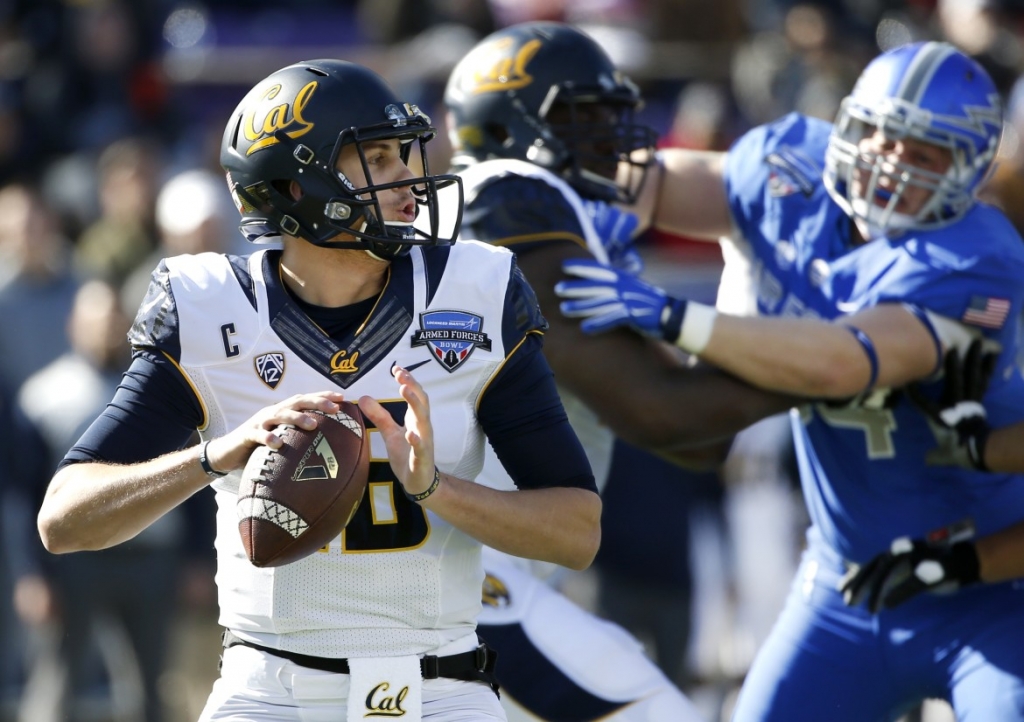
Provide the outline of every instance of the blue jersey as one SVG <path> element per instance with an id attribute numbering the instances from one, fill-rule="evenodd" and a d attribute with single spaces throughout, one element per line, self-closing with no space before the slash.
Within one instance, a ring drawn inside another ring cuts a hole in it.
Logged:
<path id="1" fill-rule="evenodd" d="M 923 319 L 941 316 L 1000 343 L 1004 349 L 984 401 L 993 425 L 999 426 L 1024 419 L 1024 381 L 1013 362 L 1018 352 L 1017 321 L 1024 303 L 1024 242 L 1000 211 L 979 203 L 964 218 L 948 227 L 855 245 L 851 241 L 851 220 L 831 199 L 821 179 L 831 124 L 793 114 L 742 136 L 729 153 L 724 177 L 733 218 L 754 256 L 758 311 L 767 316 L 810 316 L 832 319 L 883 303 L 903 303 Z M 816 534 L 842 558 L 865 563 L 900 536 L 922 537 L 928 531 L 971 516 L 981 536 L 1018 522 L 1024 505 L 1024 476 L 992 474 L 925 465 L 925 454 L 937 444 L 927 420 L 899 391 L 877 392 L 872 402 L 847 405 L 816 404 L 794 415 L 795 444 L 804 494 Z M 937 396 L 943 382 L 935 376 L 924 384 L 926 392 Z M 942 356 L 937 347 L 936 369 Z"/>

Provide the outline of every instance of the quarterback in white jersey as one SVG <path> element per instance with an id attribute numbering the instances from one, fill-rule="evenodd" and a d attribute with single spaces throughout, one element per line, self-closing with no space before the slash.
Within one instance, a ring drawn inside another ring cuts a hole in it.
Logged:
<path id="1" fill-rule="evenodd" d="M 617 170 L 631 166 L 640 180 L 644 169 L 631 161 L 636 151 L 653 151 L 654 133 L 631 120 L 640 100 L 637 88 L 617 70 L 604 51 L 583 32 L 561 23 L 531 22 L 505 28 L 484 39 L 454 68 L 445 95 L 455 156 L 453 163 L 465 186 L 465 211 L 462 236 L 513 249 L 549 320 L 543 352 L 555 372 L 569 418 L 584 446 L 600 487 L 608 473 L 614 436 L 682 462 L 720 461 L 727 443 L 694 452 L 694 446 L 722 439 L 758 419 L 784 409 L 788 402 L 706 369 L 689 369 L 682 357 L 633 336 L 589 337 L 558 313 L 554 285 L 562 278 L 561 261 L 581 257 L 619 264 L 628 258 L 630 218 L 609 203 L 634 203 L 641 183 L 616 183 Z M 533 567 L 498 551 L 484 549 L 487 575 L 480 634 L 516 661 L 497 670 L 510 720 L 690 721 L 700 719 L 696 710 L 625 631 L 579 608 L 524 570 Z M 511 483 L 496 457 L 488 457 L 478 481 L 500 489 Z M 446 216 L 454 216 L 461 203 L 451 188 L 440 193 Z"/>
<path id="2" fill-rule="evenodd" d="M 219 604 L 226 637 L 222 668 L 201 720 L 352 720 L 384 715 L 411 720 L 505 720 L 496 692 L 494 650 L 475 634 L 483 574 L 480 545 L 577 569 L 590 565 L 599 544 L 600 501 L 586 457 L 567 420 L 540 345 L 546 322 L 511 252 L 438 235 L 438 188 L 462 185 L 455 176 L 412 175 L 406 162 L 413 147 L 425 161 L 424 144 L 435 131 L 417 107 L 401 102 L 380 78 L 363 67 L 337 60 L 312 60 L 279 70 L 254 87 L 233 113 L 225 131 L 220 158 L 248 240 L 280 239 L 282 248 L 240 257 L 209 253 L 161 260 L 129 335 L 135 356 L 114 399 L 65 458 L 51 483 L 38 520 L 46 548 L 59 553 L 108 547 L 130 539 L 192 494 L 211 484 L 216 494 Z M 315 428 L 314 410 L 333 414 L 343 399 L 358 400 L 371 437 L 370 487 L 344 532 L 317 553 L 284 566 L 259 569 L 248 562 L 238 531 L 236 504 L 241 471 L 254 447 L 281 445 L 273 431 L 280 423 Z M 517 489 L 501 492 L 476 483 L 487 441 L 505 465 Z M 426 232 L 413 226 L 420 212 L 433 221 Z M 202 442 L 183 449 L 197 428 Z"/>

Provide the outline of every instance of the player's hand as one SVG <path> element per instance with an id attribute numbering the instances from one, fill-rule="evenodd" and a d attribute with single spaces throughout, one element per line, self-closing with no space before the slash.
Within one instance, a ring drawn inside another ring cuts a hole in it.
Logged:
<path id="1" fill-rule="evenodd" d="M 555 293 L 565 299 L 559 307 L 564 316 L 584 319 L 580 327 L 585 333 L 596 334 L 621 326 L 628 326 L 645 335 L 674 343 L 679 335 L 687 302 L 667 295 L 662 289 L 647 283 L 635 276 L 588 259 L 572 259 L 563 262 L 562 268 L 565 273 L 578 279 L 562 281 L 555 285 Z"/>
<path id="2" fill-rule="evenodd" d="M 928 398 L 917 383 L 907 387 L 908 397 L 930 420 L 938 445 L 927 453 L 926 461 L 929 465 L 956 466 L 969 469 L 988 471 L 984 458 L 984 446 L 990 431 L 985 408 L 981 403 L 999 356 L 999 346 L 980 338 L 974 340 L 962 356 L 956 347 L 949 350 L 944 359 L 944 388 L 938 401 Z"/>
<path id="3" fill-rule="evenodd" d="M 374 424 L 381 434 L 388 452 L 391 467 L 407 494 L 416 495 L 426 491 L 433 482 L 435 469 L 433 432 L 430 417 L 429 399 L 424 389 L 406 369 L 396 365 L 391 371 L 399 385 L 399 395 L 408 404 L 403 426 L 396 423 L 389 412 L 370 396 L 359 398 L 360 409 Z"/>
<path id="4" fill-rule="evenodd" d="M 643 261 L 636 249 L 633 238 L 639 223 L 637 215 L 602 201 L 588 200 L 582 203 L 594 227 L 608 256 L 610 265 L 633 275 L 637 275 L 643 271 Z"/>
<path id="5" fill-rule="evenodd" d="M 281 424 L 288 424 L 305 429 L 316 428 L 316 418 L 305 411 L 317 410 L 329 414 L 337 413 L 345 396 L 336 390 L 294 395 L 279 403 L 261 409 L 229 433 L 212 440 L 207 447 L 208 459 L 211 466 L 218 471 L 225 472 L 243 468 L 252 452 L 259 444 L 275 449 L 280 448 L 283 442 L 273 431 Z"/>
<path id="6" fill-rule="evenodd" d="M 978 556 L 973 540 L 973 523 L 968 520 L 932 532 L 924 539 L 899 538 L 893 541 L 889 551 L 879 555 L 863 565 L 852 565 L 837 586 L 847 606 L 857 606 L 866 601 L 869 611 L 874 614 L 883 608 L 891 609 L 926 591 L 940 593 L 949 592 L 980 581 Z"/>

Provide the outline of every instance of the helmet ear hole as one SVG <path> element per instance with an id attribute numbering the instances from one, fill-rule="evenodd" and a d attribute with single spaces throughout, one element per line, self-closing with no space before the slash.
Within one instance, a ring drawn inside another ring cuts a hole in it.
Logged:
<path id="1" fill-rule="evenodd" d="M 301 186 L 296 180 L 282 179 L 277 179 L 270 182 L 270 184 L 281 196 L 297 201 L 301 199 L 304 194 Z"/>
<path id="2" fill-rule="evenodd" d="M 504 144 L 511 136 L 506 126 L 492 122 L 484 125 L 484 130 L 493 140 L 499 144 Z"/>

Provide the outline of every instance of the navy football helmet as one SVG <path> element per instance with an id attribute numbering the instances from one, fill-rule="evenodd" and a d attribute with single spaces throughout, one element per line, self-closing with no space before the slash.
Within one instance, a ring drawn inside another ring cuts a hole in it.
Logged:
<path id="1" fill-rule="evenodd" d="M 988 74 L 979 64 L 946 42 L 923 42 L 902 46 L 880 55 L 865 68 L 851 94 L 841 104 L 826 154 L 825 185 L 832 197 L 847 213 L 878 235 L 893 235 L 909 229 L 931 229 L 945 226 L 961 218 L 974 205 L 976 192 L 989 171 L 1002 133 L 1002 107 L 998 91 Z M 891 163 L 883 154 L 857 147 L 859 142 L 880 129 L 888 139 L 914 138 L 949 150 L 953 161 L 945 173 L 930 172 L 907 163 Z M 901 196 L 911 186 L 931 190 L 930 200 L 914 215 L 895 212 Z M 882 190 L 878 181 L 885 176 L 888 189 Z M 863 182 L 854 183 L 857 173 Z"/>
<path id="2" fill-rule="evenodd" d="M 653 152 L 656 136 L 652 129 L 633 123 L 634 114 L 642 104 L 638 87 L 617 69 L 609 57 L 593 39 L 572 26 L 553 22 L 528 22 L 504 28 L 483 39 L 454 69 L 448 81 L 445 94 L 456 165 L 497 158 L 525 160 L 561 176 L 584 198 L 634 203 L 645 176 L 645 166 L 631 157 L 632 152 L 643 149 Z M 616 182 L 620 161 L 636 168 L 628 181 Z"/>
<path id="3" fill-rule="evenodd" d="M 328 248 L 363 248 L 382 258 L 393 258 L 408 251 L 412 245 L 445 245 L 455 242 L 462 217 L 462 180 L 455 175 L 430 175 L 424 145 L 436 134 L 428 117 L 413 105 L 401 102 L 379 76 L 362 66 L 338 60 L 310 60 L 281 69 L 257 84 L 233 111 L 222 138 L 220 159 L 234 200 L 243 218 L 239 229 L 248 240 L 258 242 L 278 239 L 282 232 Z M 375 186 L 361 144 L 367 141 L 398 138 L 405 163 L 414 144 L 419 150 L 425 175 Z M 411 186 L 419 213 L 428 212 L 429 224 L 385 221 L 377 195 L 382 191 Z M 439 238 L 437 190 L 455 184 L 460 198 L 458 216 L 450 237 Z M 356 145 L 368 186 L 358 189 L 335 166 L 340 153 L 347 144 Z M 303 194 L 296 200 L 289 191 L 290 181 L 298 182 Z M 350 241 L 330 240 L 342 233 L 356 237 Z"/>

